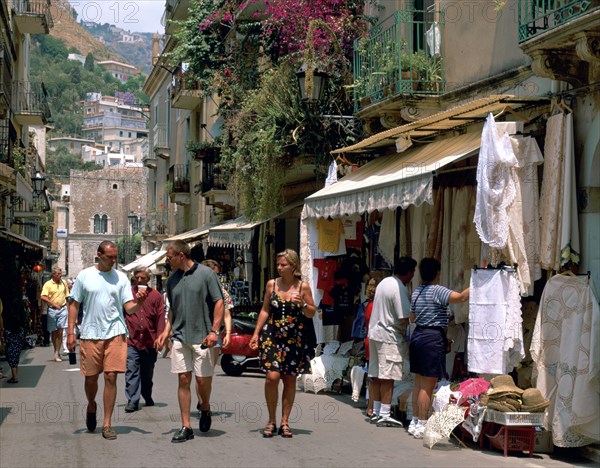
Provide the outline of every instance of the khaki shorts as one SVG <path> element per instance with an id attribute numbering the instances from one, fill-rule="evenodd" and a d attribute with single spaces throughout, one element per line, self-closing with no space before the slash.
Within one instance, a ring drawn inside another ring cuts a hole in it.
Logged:
<path id="1" fill-rule="evenodd" d="M 197 377 L 212 377 L 214 372 L 214 352 L 213 348 L 201 349 L 201 345 L 192 345 L 184 344 L 173 339 L 173 344 L 171 352 L 171 372 L 179 374 L 193 371 Z"/>
<path id="2" fill-rule="evenodd" d="M 368 376 L 385 380 L 402 380 L 402 363 L 403 359 L 400 345 L 396 343 L 385 343 L 370 339 L 369 342 L 369 348 L 370 358 L 368 372 Z"/>
<path id="3" fill-rule="evenodd" d="M 105 340 L 94 340 L 80 339 L 80 371 L 82 375 L 91 376 L 99 374 L 103 372 L 111 372 L 122 373 L 126 371 L 127 351 L 127 346 L 126 335 L 122 334 Z"/>

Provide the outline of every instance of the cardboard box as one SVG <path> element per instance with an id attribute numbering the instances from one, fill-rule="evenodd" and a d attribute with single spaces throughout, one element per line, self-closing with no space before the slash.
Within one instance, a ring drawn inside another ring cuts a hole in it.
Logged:
<path id="1" fill-rule="evenodd" d="M 553 453 L 553 448 L 552 435 L 551 431 L 543 430 L 539 431 L 536 431 L 534 435 L 534 453 Z"/>

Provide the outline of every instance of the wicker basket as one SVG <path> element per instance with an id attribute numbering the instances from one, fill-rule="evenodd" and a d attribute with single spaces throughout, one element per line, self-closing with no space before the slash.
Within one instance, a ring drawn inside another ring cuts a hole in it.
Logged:
<path id="1" fill-rule="evenodd" d="M 485 420 L 506 426 L 542 426 L 544 421 L 545 412 L 536 413 L 522 412 L 502 412 L 490 409 L 488 409 L 485 416 Z"/>

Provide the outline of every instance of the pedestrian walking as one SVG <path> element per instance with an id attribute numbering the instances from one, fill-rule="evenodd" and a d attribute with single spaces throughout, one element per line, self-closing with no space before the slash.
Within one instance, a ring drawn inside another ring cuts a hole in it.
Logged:
<path id="1" fill-rule="evenodd" d="M 54 362 L 61 362 L 61 348 L 63 341 L 63 332 L 67 325 L 67 298 L 69 295 L 69 288 L 67 282 L 62 279 L 62 269 L 56 266 L 52 271 L 51 279 L 46 282 L 43 286 L 41 294 L 41 300 L 46 304 L 48 309 L 47 316 L 47 330 L 51 335 L 51 339 L 54 349 Z"/>
<path id="2" fill-rule="evenodd" d="M 189 244 L 177 239 L 168 245 L 166 257 L 173 272 L 167 280 L 167 293 L 170 306 L 166 328 L 156 341 L 157 350 L 161 350 L 167 341 L 172 330 L 171 372 L 178 375 L 178 396 L 182 425 L 181 429 L 172 437 L 172 443 L 179 443 L 195 438 L 190 422 L 191 394 L 190 390 L 192 369 L 195 375 L 201 401 L 200 432 L 210 431 L 211 424 L 210 399 L 214 369 L 214 353 L 212 348 L 218 342 L 220 325 L 223 320 L 224 308 L 223 296 L 217 275 L 211 269 L 192 260 Z M 213 318 L 211 323 L 210 314 L 213 309 Z"/>
<path id="3" fill-rule="evenodd" d="M 127 341 L 127 364 L 125 376 L 126 385 L 125 390 L 127 401 L 125 412 L 133 412 L 138 410 L 140 397 L 144 398 L 145 406 L 154 406 L 152 395 L 154 369 L 157 358 L 157 352 L 155 348 L 155 341 L 165 328 L 164 309 L 164 302 L 161 294 L 149 286 L 150 276 L 147 267 L 139 266 L 134 269 L 133 274 L 135 285 L 132 290 L 134 294 L 143 289 L 147 290 L 147 297 L 137 314 L 126 315 L 126 321 L 129 334 Z"/>
<path id="4" fill-rule="evenodd" d="M 262 433 L 263 437 L 269 438 L 277 433 L 286 439 L 294 436 L 289 424 L 289 416 L 295 399 L 297 375 L 310 371 L 311 345 L 308 338 L 311 331 L 307 326 L 312 326 L 312 318 L 316 311 L 310 286 L 301 279 L 299 256 L 290 248 L 276 255 L 276 262 L 279 278 L 269 280 L 266 287 L 263 303 L 250 344 L 252 348 L 258 348 L 260 339 L 260 367 L 266 373 L 265 394 L 269 416 L 269 420 Z M 277 430 L 278 387 L 281 379 L 283 383 L 281 424 Z M 311 319 L 309 324 L 304 318 Z"/>
<path id="5" fill-rule="evenodd" d="M 134 297 L 127 275 L 114 269 L 118 254 L 116 245 L 110 241 L 103 241 L 99 246 L 97 252 L 98 264 L 81 271 L 77 277 L 71 292 L 72 300 L 69 304 L 67 345 L 70 352 L 74 352 L 76 344 L 74 329 L 77 319 L 80 304 L 83 303 L 83 317 L 80 330 L 80 362 L 81 374 L 85 376 L 85 391 L 88 402 L 86 412 L 86 427 L 91 433 L 96 429 L 97 421 L 96 417 L 97 405 L 95 400 L 98 389 L 98 381 L 100 373 L 104 373 L 104 415 L 102 434 L 105 439 L 113 440 L 118 437 L 111 425 L 111 420 L 117 393 L 117 374 L 125 372 L 127 357 L 127 328 L 123 312 L 133 314 L 139 311 L 147 295 L 147 291 L 137 291 Z"/>

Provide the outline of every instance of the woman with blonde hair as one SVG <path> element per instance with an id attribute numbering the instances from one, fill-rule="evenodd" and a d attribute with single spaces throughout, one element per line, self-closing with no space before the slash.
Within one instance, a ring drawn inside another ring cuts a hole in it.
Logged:
<path id="1" fill-rule="evenodd" d="M 262 433 L 264 438 L 271 438 L 276 432 L 284 438 L 291 438 L 293 434 L 288 424 L 288 420 L 295 398 L 297 375 L 310 371 L 310 360 L 312 356 L 308 337 L 311 332 L 312 322 L 303 319 L 313 317 L 316 311 L 310 286 L 301 279 L 299 258 L 296 252 L 289 248 L 276 255 L 276 265 L 279 277 L 268 281 L 265 290 L 263 305 L 259 314 L 256 328 L 250 343 L 253 348 L 260 346 L 260 367 L 266 374 L 265 395 L 269 416 L 269 420 Z M 278 386 L 281 379 L 283 383 L 281 424 L 277 432 L 276 413 L 278 398 Z"/>

